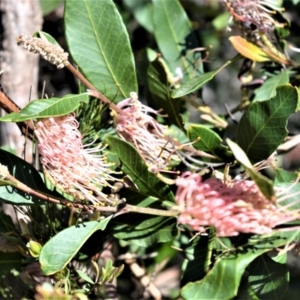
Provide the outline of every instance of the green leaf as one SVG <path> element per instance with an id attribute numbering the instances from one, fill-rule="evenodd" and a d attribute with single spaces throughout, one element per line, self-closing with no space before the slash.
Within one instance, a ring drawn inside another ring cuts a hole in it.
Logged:
<path id="1" fill-rule="evenodd" d="M 124 3 L 127 8 L 134 16 L 134 17 L 138 23 L 148 31 L 148 32 L 153 33 L 154 30 L 153 25 L 152 17 L 153 5 L 151 1 L 152 0 L 135 1 L 137 0 L 124 0 Z"/>
<path id="2" fill-rule="evenodd" d="M 191 93 L 199 89 L 206 83 L 213 79 L 216 74 L 217 74 L 228 65 L 233 61 L 229 60 L 222 66 L 218 69 L 214 71 L 208 72 L 200 75 L 183 83 L 179 88 L 173 90 L 172 94 L 170 95 L 174 98 L 177 98 L 182 97 Z"/>
<path id="3" fill-rule="evenodd" d="M 255 170 L 250 161 L 243 150 L 235 143 L 230 140 L 231 139 L 226 139 L 226 141 L 237 161 L 242 164 L 245 169 L 257 185 L 265 197 L 270 200 L 273 200 L 275 193 L 273 186 L 272 181 L 270 180 L 266 177 L 256 171 Z"/>
<path id="4" fill-rule="evenodd" d="M 60 271 L 67 265 L 76 254 L 82 246 L 92 234 L 98 230 L 105 230 L 106 227 L 111 218 L 112 217 L 108 217 L 101 221 L 92 221 L 73 226 L 63 230 L 57 234 L 46 243 L 43 247 L 40 254 L 39 261 L 44 274 L 46 275 L 50 275 Z"/>
<path id="5" fill-rule="evenodd" d="M 298 175 L 297 172 L 289 172 L 285 170 L 278 168 L 276 169 L 275 170 L 274 183 L 275 185 L 279 183 L 293 182 L 297 179 Z"/>
<path id="6" fill-rule="evenodd" d="M 117 102 L 128 97 L 130 92 L 137 92 L 138 90 L 134 60 L 126 28 L 118 11 L 112 0 L 103 0 L 99 1 L 89 0 L 82 1 L 74 0 L 66 0 L 64 22 L 65 20 L 65 33 L 70 53 L 87 79 L 101 92 L 109 99 L 113 99 Z"/>
<path id="7" fill-rule="evenodd" d="M 266 253 L 256 258 L 250 265 L 247 269 L 249 273 L 249 282 L 253 290 L 258 298 L 262 300 L 277 299 L 283 299 L 285 294 L 288 292 L 289 282 L 289 274 L 287 266 L 288 265 L 277 263 L 270 258 Z"/>
<path id="8" fill-rule="evenodd" d="M 163 113 L 167 115 L 170 124 L 174 124 L 183 130 L 183 121 L 180 114 L 180 110 L 182 102 L 182 99 L 175 99 L 171 98 L 170 92 L 170 83 L 168 80 L 168 75 L 164 65 L 161 59 L 157 57 L 157 59 L 150 63 L 148 70 L 148 84 L 151 95 L 156 107 L 159 109 L 163 108 Z"/>
<path id="9" fill-rule="evenodd" d="M 47 33 L 42 31 L 40 31 L 36 32 L 33 36 L 40 37 L 40 38 L 49 42 L 54 45 L 59 47 L 62 48 L 58 43 L 51 35 Z"/>
<path id="10" fill-rule="evenodd" d="M 39 0 L 41 8 L 43 15 L 44 16 L 45 16 L 54 11 L 62 1 L 63 0 Z"/>
<path id="11" fill-rule="evenodd" d="M 46 187 L 39 173 L 33 166 L 22 159 L 4 150 L 0 149 L 0 163 L 8 168 L 10 174 L 23 183 L 35 190 L 46 193 L 49 193 L 49 191 Z M 2 186 L 0 188 L 0 199 L 15 205 L 27 205 L 35 203 L 40 200 L 33 196 L 18 190 L 14 187 Z"/>
<path id="12" fill-rule="evenodd" d="M 220 136 L 210 129 L 203 125 L 192 124 L 188 127 L 187 132 L 189 139 L 193 144 L 193 147 L 198 150 L 208 152 L 214 155 L 219 159 L 223 158 L 228 160 L 228 158 L 232 158 L 232 154 L 226 146 L 222 145 L 222 140 Z"/>
<path id="13" fill-rule="evenodd" d="M 228 21 L 230 18 L 230 14 L 227 12 L 223 12 L 225 13 L 219 14 L 217 15 L 212 22 L 213 27 L 217 30 L 225 30 L 228 25 Z"/>
<path id="14" fill-rule="evenodd" d="M 106 138 L 106 141 L 110 147 L 110 150 L 116 155 L 117 155 L 122 162 L 122 171 L 129 176 L 131 180 L 136 186 L 141 194 L 148 196 L 152 196 L 160 199 L 174 201 L 174 196 L 169 186 L 159 180 L 153 173 L 149 172 L 146 165 L 140 156 L 137 150 L 130 144 L 118 138 L 110 136 Z"/>
<path id="15" fill-rule="evenodd" d="M 178 0 L 167 1 L 163 0 L 153 0 L 153 12 L 154 34 L 159 48 L 164 58 L 167 62 L 173 75 L 177 67 L 179 67 L 186 72 L 188 78 L 192 78 L 203 72 L 203 67 L 201 61 L 201 53 L 199 52 L 189 53 L 190 50 L 200 47 L 196 36 L 192 29 L 191 24 L 183 8 Z"/>
<path id="16" fill-rule="evenodd" d="M 195 238 L 189 248 L 184 251 L 187 252 L 188 250 L 189 259 L 186 259 L 186 267 L 183 274 L 181 281 L 182 286 L 190 282 L 194 282 L 194 281 L 202 279 L 205 275 L 207 268 L 211 263 L 211 251 L 212 247 L 211 246 L 213 241 L 208 234 L 207 236 L 200 236 L 200 238 Z"/>
<path id="17" fill-rule="evenodd" d="M 76 271 L 81 278 L 87 282 L 91 284 L 95 284 L 94 282 L 87 274 L 80 270 L 76 270 Z"/>
<path id="18" fill-rule="evenodd" d="M 34 119 L 41 118 L 46 118 L 59 116 L 63 116 L 75 111 L 79 106 L 81 101 L 82 102 L 88 103 L 89 99 L 88 95 L 85 92 L 84 94 L 74 95 L 67 95 L 61 98 L 57 98 L 41 99 L 32 101 L 24 108 L 20 112 L 16 113 L 11 113 L 0 118 L 0 121 L 11 122 L 21 122 Z"/>
<path id="19" fill-rule="evenodd" d="M 299 232 L 295 230 L 295 231 L 276 233 L 263 236 L 253 236 L 249 241 L 248 245 L 239 251 L 240 250 L 230 251 L 228 248 L 227 254 L 217 258 L 213 266 L 203 279 L 199 281 L 189 283 L 182 288 L 181 294 L 184 299 L 196 299 L 200 300 L 215 299 L 233 299 L 237 294 L 241 279 L 247 266 L 255 259 L 262 254 L 267 252 L 274 248 L 283 246 L 290 242 L 294 241 L 295 239 L 299 240 Z"/>
<path id="20" fill-rule="evenodd" d="M 238 144 L 245 152 L 252 162 L 257 162 L 268 158 L 277 148 L 283 141 L 287 134 L 286 126 L 287 124 L 287 120 L 291 114 L 295 112 L 298 105 L 298 89 L 288 85 L 277 88 L 277 93 L 275 97 L 269 100 L 260 102 L 256 102 L 250 105 L 248 109 L 241 118 L 238 128 L 237 139 Z"/>
<path id="21" fill-rule="evenodd" d="M 268 100 L 271 98 L 276 96 L 276 90 L 279 86 L 284 85 L 289 83 L 289 76 L 288 71 L 283 71 L 277 75 L 267 80 L 266 81 L 262 86 L 255 90 L 255 96 L 253 100 L 253 102 L 259 101 Z"/>
<path id="22" fill-rule="evenodd" d="M 178 233 L 176 226 L 176 219 L 172 218 L 152 216 L 140 214 L 128 214 L 114 221 L 117 223 L 113 228 L 112 232 L 115 237 L 122 240 L 127 242 L 129 244 L 133 244 L 137 245 L 141 247 L 147 247 L 152 246 L 156 243 L 165 243 L 173 240 Z"/>

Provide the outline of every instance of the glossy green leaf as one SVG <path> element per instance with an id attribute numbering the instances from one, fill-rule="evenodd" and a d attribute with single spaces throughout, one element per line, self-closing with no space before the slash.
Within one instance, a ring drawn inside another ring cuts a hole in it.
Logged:
<path id="1" fill-rule="evenodd" d="M 289 85 L 285 85 L 277 88 L 277 93 L 275 97 L 269 100 L 251 104 L 240 120 L 238 128 L 237 139 L 239 146 L 244 150 L 246 154 L 252 162 L 257 162 L 268 158 L 277 148 L 283 141 L 287 134 L 286 125 L 287 125 L 287 121 L 291 114 L 295 112 L 298 105 L 298 90 Z"/>
<path id="2" fill-rule="evenodd" d="M 0 149 L 0 163 L 8 168 L 10 174 L 23 183 L 35 190 L 37 190 L 45 193 L 49 193 L 49 191 L 46 187 L 39 173 L 33 166 L 22 159 L 4 150 Z M 23 192 L 19 190 L 12 186 L 0 186 L 0 199 L 12 204 L 19 205 L 27 205 L 37 203 L 38 198 Z"/>
<path id="3" fill-rule="evenodd" d="M 176 226 L 176 219 L 172 218 L 141 214 L 130 214 L 132 213 L 120 216 L 112 221 L 113 225 L 111 231 L 114 236 L 121 240 L 123 245 L 135 245 L 143 247 L 148 247 L 153 245 L 153 243 L 166 242 L 172 241 L 178 233 L 178 230 Z M 144 207 L 158 209 L 164 209 L 162 202 L 152 197 L 146 197 L 131 190 L 124 190 L 121 196 L 126 199 L 126 203 L 139 207 Z"/>
<path id="4" fill-rule="evenodd" d="M 289 78 L 288 71 L 283 71 L 277 75 L 267 80 L 266 81 L 262 86 L 255 90 L 255 98 L 254 96 L 253 102 L 259 101 L 268 100 L 271 98 L 276 96 L 276 90 L 279 86 L 284 85 L 289 83 Z"/>
<path id="5" fill-rule="evenodd" d="M 191 93 L 199 89 L 205 84 L 214 78 L 215 75 L 217 74 L 224 68 L 231 63 L 231 61 L 227 61 L 223 66 L 216 70 L 202 74 L 194 78 L 189 80 L 184 83 L 178 88 L 173 90 L 172 94 L 170 95 L 174 98 L 177 98 L 182 97 Z"/>
<path id="6" fill-rule="evenodd" d="M 163 243 L 167 242 L 172 241 L 177 234 L 178 234 L 178 230 L 176 226 L 176 218 L 171 218 L 145 215 L 141 214 L 129 214 L 123 217 L 118 218 L 112 232 L 115 237 L 124 241 L 130 244 L 134 244 L 143 247 L 147 247 L 152 246 L 156 243 Z"/>
<path id="7" fill-rule="evenodd" d="M 44 274 L 46 275 L 50 275 L 60 271 L 66 266 L 77 253 L 82 246 L 92 234 L 98 230 L 105 230 L 106 227 L 111 218 L 110 216 L 105 219 L 100 221 L 93 221 L 87 222 L 77 225 L 70 227 L 61 231 L 52 238 L 44 245 L 40 254 L 39 261 Z"/>
<path id="8" fill-rule="evenodd" d="M 256 258 L 250 265 L 247 269 L 249 273 L 249 278 L 248 280 L 253 290 L 258 298 L 262 300 L 277 299 L 283 299 L 287 293 L 289 284 L 289 274 L 287 266 L 288 265 L 277 263 L 270 258 L 266 253 Z"/>
<path id="9" fill-rule="evenodd" d="M 190 50 L 200 47 L 195 34 L 192 29 L 191 24 L 183 8 L 178 0 L 167 1 L 163 0 L 153 0 L 153 14 L 154 34 L 159 48 L 164 58 L 167 62 L 173 75 L 177 67 L 180 67 L 183 71 L 187 73 L 187 78 L 192 78 L 203 72 L 203 69 L 201 61 L 201 53 L 197 52 L 191 53 Z"/>
<path id="10" fill-rule="evenodd" d="M 34 119 L 43 118 L 55 117 L 59 116 L 63 116 L 75 111 L 79 106 L 81 101 L 82 102 L 88 103 L 89 99 L 88 95 L 85 92 L 84 94 L 74 95 L 68 95 L 61 98 L 53 98 L 36 100 L 32 101 L 24 108 L 18 113 L 11 113 L 0 118 L 0 121 L 11 122 L 21 122 Z"/>
<path id="11" fill-rule="evenodd" d="M 212 243 L 213 239 L 211 239 L 209 235 L 205 236 L 200 236 L 200 238 L 195 238 L 192 242 L 190 246 L 185 250 L 186 254 L 188 251 L 188 257 L 186 260 L 186 266 L 184 269 L 183 275 L 181 281 L 181 285 L 183 286 L 188 283 L 196 281 L 201 279 L 205 276 L 207 268 L 211 263 L 211 255 Z"/>
<path id="12" fill-rule="evenodd" d="M 128 97 L 130 92 L 138 92 L 135 65 L 129 39 L 126 28 L 116 7 L 112 0 L 103 0 L 99 1 L 89 0 L 82 1 L 74 0 L 65 0 L 65 14 L 64 18 L 65 24 L 65 33 L 70 53 L 87 79 L 101 92 L 109 99 L 117 102 Z"/>
<path id="13" fill-rule="evenodd" d="M 295 230 L 295 231 L 280 233 L 274 233 L 263 236 L 253 236 L 248 243 L 243 249 L 232 251 L 227 251 L 227 255 L 223 255 L 216 259 L 215 263 L 211 269 L 202 280 L 188 283 L 182 288 L 181 293 L 182 297 L 187 300 L 192 299 L 206 300 L 209 299 L 233 299 L 237 294 L 241 279 L 247 266 L 255 259 L 261 255 L 277 247 L 280 247 L 295 240 L 299 240 L 299 232 Z"/>
<path id="14" fill-rule="evenodd" d="M 177 126 L 183 130 L 183 121 L 180 114 L 180 110 L 182 103 L 182 99 L 173 99 L 171 96 L 170 83 L 168 80 L 168 75 L 164 65 L 160 58 L 158 58 L 150 63 L 148 70 L 148 85 L 152 100 L 153 100 L 157 109 L 163 109 L 163 114 L 166 114 L 168 117 L 169 123 Z"/>
<path id="15" fill-rule="evenodd" d="M 109 146 L 111 151 L 117 156 L 118 156 L 122 163 L 121 167 L 123 172 L 130 177 L 131 180 L 135 185 L 140 193 L 145 195 L 167 200 L 174 201 L 174 196 L 169 186 L 159 180 L 153 173 L 149 172 L 146 165 L 135 148 L 130 144 L 118 138 L 110 136 L 106 140 Z"/>
<path id="16" fill-rule="evenodd" d="M 124 3 L 127 8 L 132 13 L 139 24 L 145 28 L 148 32 L 153 33 L 154 29 L 153 28 L 153 22 L 152 18 L 153 6 L 151 0 L 136 1 L 137 0 L 124 0 Z"/>
<path id="17" fill-rule="evenodd" d="M 255 182 L 261 191 L 267 199 L 273 200 L 273 198 L 275 194 L 272 181 L 270 180 L 266 177 L 256 171 L 255 170 L 250 161 L 245 153 L 237 144 L 233 142 L 229 139 L 226 139 L 226 141 L 233 154 L 238 162 L 241 163 L 250 176 Z"/>
<path id="18" fill-rule="evenodd" d="M 222 144 L 222 140 L 220 136 L 216 133 L 210 129 L 203 125 L 192 124 L 188 127 L 187 132 L 189 139 L 193 144 L 193 147 L 198 150 L 207 152 L 212 154 L 218 158 L 223 158 L 225 159 L 232 158 L 232 154 L 227 147 Z"/>

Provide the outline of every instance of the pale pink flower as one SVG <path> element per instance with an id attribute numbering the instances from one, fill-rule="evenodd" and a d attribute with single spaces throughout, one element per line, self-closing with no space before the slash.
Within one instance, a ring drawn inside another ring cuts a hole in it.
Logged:
<path id="1" fill-rule="evenodd" d="M 57 187 L 79 199 L 84 200 L 88 200 L 94 203 L 98 203 L 111 202 L 104 193 L 101 192 L 102 187 L 109 186 L 113 188 L 110 182 L 120 181 L 111 174 L 116 173 L 110 169 L 114 165 L 105 161 L 105 155 L 101 154 L 105 148 L 101 145 L 95 146 L 91 144 L 87 145 L 82 145 L 82 136 L 78 129 L 79 125 L 74 114 L 52 118 L 40 119 L 35 126 L 35 133 L 38 140 L 38 145 L 41 158 L 41 162 L 44 168 L 50 175 L 54 181 Z"/>
<path id="2" fill-rule="evenodd" d="M 211 226 L 215 228 L 218 236 L 234 236 L 240 233 L 267 234 L 271 232 L 274 227 L 292 221 L 300 219 L 300 215 L 299 211 L 291 209 L 295 202 L 286 206 L 281 205 L 285 197 L 279 198 L 280 194 L 277 191 L 277 198 L 275 202 L 266 199 L 259 189 L 255 182 L 248 180 L 231 180 L 229 184 L 225 184 L 219 179 L 213 178 L 203 181 L 200 175 L 187 172 L 175 181 L 178 188 L 176 195 L 176 200 L 181 213 L 178 219 L 178 223 L 187 225 L 192 229 L 199 232 L 206 232 L 206 226 Z"/>
<path id="3" fill-rule="evenodd" d="M 170 140 L 168 140 L 168 127 L 157 122 L 150 114 L 155 115 L 160 115 L 157 111 L 141 103 L 137 98 L 137 94 L 133 92 L 129 95 L 132 96 L 120 102 L 116 105 L 124 112 L 121 114 L 115 114 L 114 117 L 115 129 L 118 135 L 124 140 L 134 145 L 146 163 L 150 171 L 153 172 L 167 171 L 171 161 L 181 161 L 179 157 L 176 153 L 176 148 Z"/>

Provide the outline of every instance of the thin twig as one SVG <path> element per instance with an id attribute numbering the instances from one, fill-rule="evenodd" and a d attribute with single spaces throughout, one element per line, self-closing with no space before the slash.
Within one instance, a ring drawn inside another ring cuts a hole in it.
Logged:
<path id="1" fill-rule="evenodd" d="M 69 201 L 67 200 L 53 197 L 34 190 L 23 183 L 11 175 L 7 173 L 6 178 L 15 184 L 14 186 L 18 189 L 26 193 L 46 201 L 54 204 L 58 204 L 83 210 L 84 211 L 98 211 L 116 213 L 118 215 L 132 212 L 160 216 L 173 217 L 178 216 L 179 212 L 175 210 L 164 210 L 145 207 L 141 207 L 130 205 L 128 204 L 121 208 L 117 206 L 98 206 Z"/>

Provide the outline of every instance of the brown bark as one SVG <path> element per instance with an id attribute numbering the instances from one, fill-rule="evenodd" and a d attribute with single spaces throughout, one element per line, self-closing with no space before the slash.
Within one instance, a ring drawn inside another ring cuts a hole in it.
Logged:
<path id="1" fill-rule="evenodd" d="M 38 76 L 38 56 L 28 52 L 16 45 L 16 39 L 21 33 L 28 34 L 32 34 L 37 31 L 41 30 L 42 20 L 42 16 L 39 1 L 27 0 L 0 0 L 1 5 L 0 7 L 2 19 L 3 35 L 1 36 L 0 69 L 4 72 L 1 76 L 1 85 L 6 94 L 17 103 L 20 107 L 24 107 L 29 101 L 38 98 L 37 92 Z M 7 145 L 16 150 L 18 156 L 22 156 L 25 140 L 16 124 L 6 124 L 0 123 L 0 144 Z M 31 154 L 27 150 L 26 158 L 31 160 Z"/>

